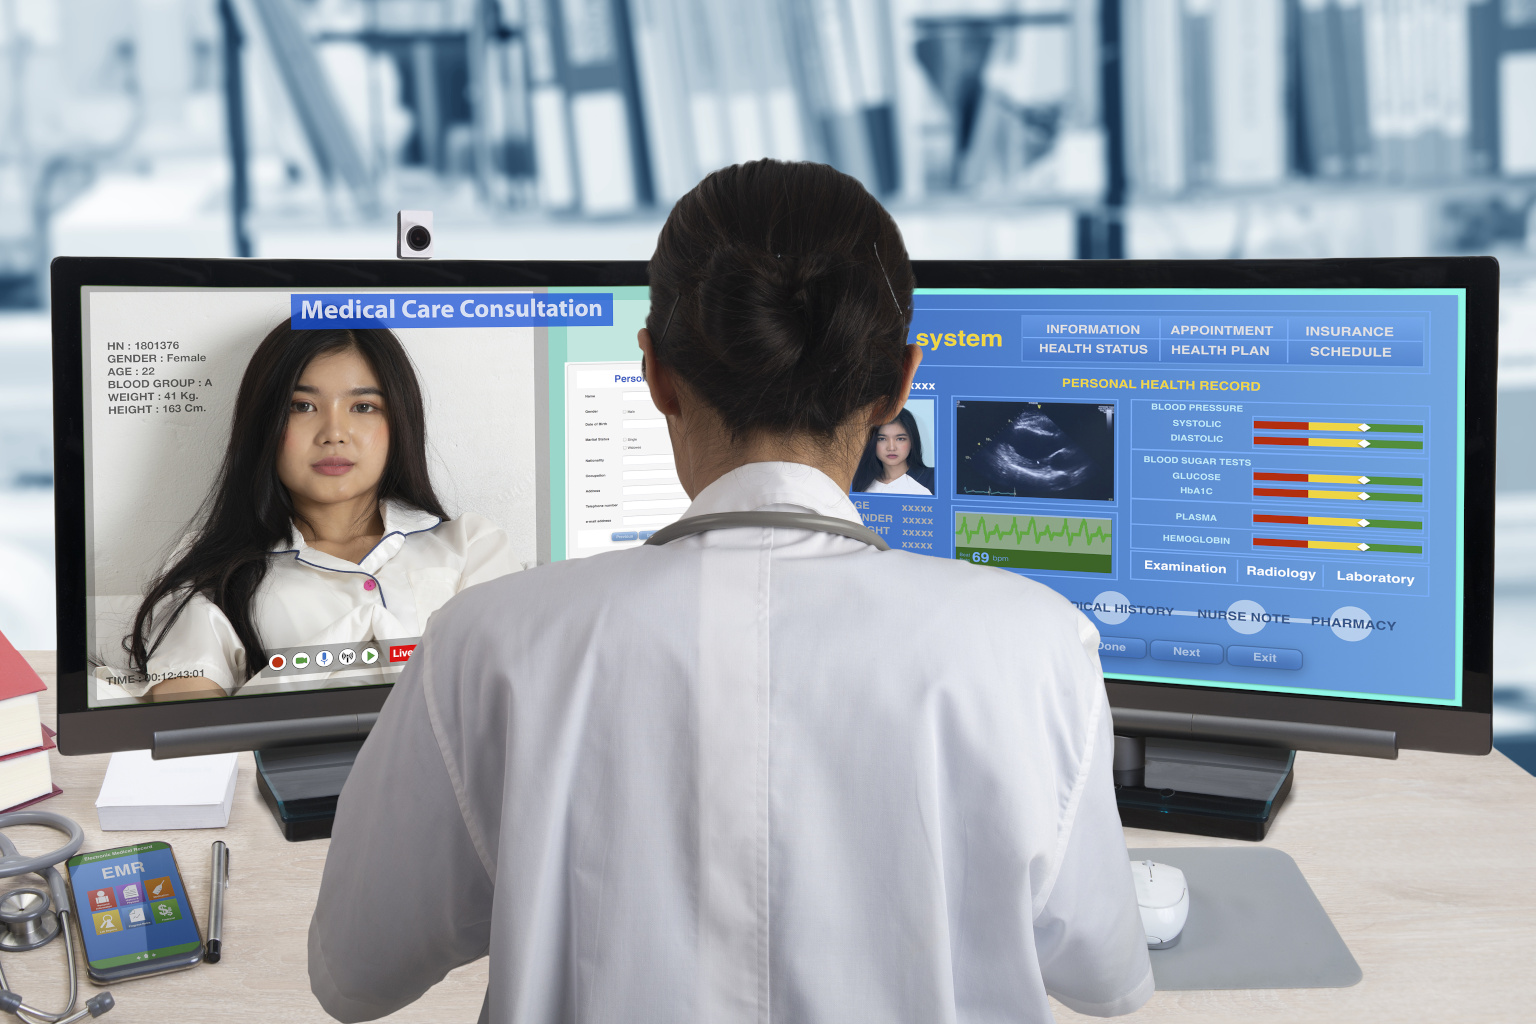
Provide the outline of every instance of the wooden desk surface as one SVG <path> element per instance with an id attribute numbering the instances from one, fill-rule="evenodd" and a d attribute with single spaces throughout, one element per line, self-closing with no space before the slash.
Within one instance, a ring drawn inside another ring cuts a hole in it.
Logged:
<path id="1" fill-rule="evenodd" d="M 86 834 L 84 850 L 104 849 L 153 838 L 171 842 L 201 930 L 207 927 L 211 842 L 220 838 L 230 846 L 230 887 L 226 894 L 223 959 L 184 972 L 113 984 L 116 1007 L 101 1019 L 105 1024 L 207 1024 L 215 1021 L 233 1024 L 333 1022 L 310 993 L 307 964 L 307 935 L 329 840 L 287 843 L 257 790 L 252 754 L 242 753 L 230 825 L 223 829 L 153 832 L 101 832 L 94 805 L 110 754 L 65 757 L 51 753 L 53 779 L 65 792 L 36 806 L 76 819 Z M 456 970 L 415 1004 L 384 1020 L 428 1024 L 473 1023 L 478 1017 L 487 982 L 486 960 Z M 38 951 L 0 955 L 13 989 L 42 1010 L 57 1011 L 67 994 L 60 941 Z M 50 687 L 41 700 L 45 722 L 54 719 L 54 653 L 28 652 L 25 656 Z M 28 826 L 11 835 L 23 852 L 44 852 L 56 845 L 57 832 Z M 83 1001 L 98 990 L 86 980 L 83 958 L 78 957 Z M 0 883 L 6 889 L 29 882 Z"/>
<path id="2" fill-rule="evenodd" d="M 1498 752 L 1479 758 L 1405 750 L 1397 762 L 1299 752 L 1295 787 L 1264 844 L 1293 856 L 1364 971 L 1363 981 L 1349 989 L 1161 992 L 1127 1021 L 1407 1021 L 1506 1022 L 1536 1019 L 1536 781 Z M 185 972 L 115 985 L 110 1023 L 330 1021 L 308 991 L 306 934 L 329 842 L 287 843 L 257 794 L 251 755 L 244 754 L 229 828 L 154 834 L 173 843 L 200 924 L 206 923 L 210 843 L 221 838 L 231 846 L 231 884 L 226 905 L 224 961 Z M 88 851 L 133 842 L 151 833 L 101 833 L 93 806 L 108 755 L 63 758 L 53 754 L 53 772 L 65 794 L 39 805 L 81 822 Z M 488 975 L 483 961 L 459 970 L 389 1021 L 473 1022 L 478 1015 Z M 45 1010 L 57 1009 L 64 992 L 60 943 L 41 951 L 3 956 L 14 989 Z M 1129 847 L 1251 844 L 1127 828 Z M 45 721 L 53 716 L 54 655 L 34 652 L 27 657 L 51 687 L 43 702 Z M 43 850 L 54 834 L 38 829 L 36 837 L 16 834 L 23 851 Z M 1088 1020 L 1055 1003 L 1057 1021 Z"/>

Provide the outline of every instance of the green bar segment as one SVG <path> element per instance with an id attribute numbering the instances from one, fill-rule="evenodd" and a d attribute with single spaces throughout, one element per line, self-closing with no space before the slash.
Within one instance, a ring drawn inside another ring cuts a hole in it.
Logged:
<path id="1" fill-rule="evenodd" d="M 1418 433 L 1422 434 L 1424 430 L 1423 425 L 1393 424 L 1384 424 L 1372 423 L 1367 425 L 1372 432 Z"/>
<path id="2" fill-rule="evenodd" d="M 1361 474 L 1367 478 L 1370 484 L 1381 485 L 1406 486 L 1422 486 L 1423 482 L 1422 478 L 1404 477 L 1373 476 L 1368 474 Z"/>
<path id="3" fill-rule="evenodd" d="M 1367 446 L 1371 448 L 1396 449 L 1422 450 L 1423 442 L 1419 441 L 1380 439 L 1367 439 Z"/>
<path id="4" fill-rule="evenodd" d="M 1369 552 L 1383 552 L 1413 554 L 1422 554 L 1422 547 L 1414 545 L 1403 545 L 1381 544 L 1372 543 L 1368 545 Z"/>
<path id="5" fill-rule="evenodd" d="M 1384 501 L 1403 502 L 1422 503 L 1422 495 L 1418 494 L 1402 493 L 1371 493 L 1367 500 L 1374 501 Z"/>
<path id="6" fill-rule="evenodd" d="M 1422 529 L 1422 523 L 1417 521 L 1401 521 L 1374 519 L 1368 519 L 1368 528 L 1403 529 Z"/>

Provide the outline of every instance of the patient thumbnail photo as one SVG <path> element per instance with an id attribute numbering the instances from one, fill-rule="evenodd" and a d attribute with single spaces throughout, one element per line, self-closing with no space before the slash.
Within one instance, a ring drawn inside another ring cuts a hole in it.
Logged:
<path id="1" fill-rule="evenodd" d="M 871 435 L 856 472 L 851 490 L 860 493 L 881 493 L 930 496 L 936 492 L 934 455 L 937 451 L 934 427 L 935 400 L 931 399 L 913 399 L 893 419 L 877 428 Z"/>
<path id="2" fill-rule="evenodd" d="M 1114 405 L 1096 403 L 962 400 L 956 403 L 956 493 L 961 496 L 995 496 L 1109 501 L 1114 499 Z"/>

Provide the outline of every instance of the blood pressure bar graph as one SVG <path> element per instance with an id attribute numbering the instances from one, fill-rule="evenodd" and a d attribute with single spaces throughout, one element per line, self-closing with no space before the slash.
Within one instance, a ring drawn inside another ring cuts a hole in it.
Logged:
<path id="1" fill-rule="evenodd" d="M 1400 440 L 1377 438 L 1351 438 L 1255 435 L 1253 441 L 1258 445 L 1337 448 L 1364 449 L 1390 449 L 1423 450 L 1423 440 Z"/>
<path id="2" fill-rule="evenodd" d="M 1326 432 L 1364 432 L 1422 434 L 1424 429 L 1422 424 L 1398 424 L 1355 422 L 1331 422 L 1276 420 L 1254 420 L 1253 427 L 1257 430 L 1288 430 Z"/>
<path id="3" fill-rule="evenodd" d="M 1252 519 L 1254 523 L 1306 526 L 1335 527 L 1377 529 L 1422 529 L 1422 521 L 1356 518 L 1329 516 L 1305 516 L 1259 513 L 1254 513 Z"/>
<path id="4" fill-rule="evenodd" d="M 1297 548 L 1315 550 L 1332 550 L 1361 553 L 1372 552 L 1411 554 L 1422 554 L 1422 547 L 1417 545 L 1405 545 L 1342 541 L 1253 537 L 1253 546 L 1259 547 Z"/>
<path id="5" fill-rule="evenodd" d="M 1423 424 L 1377 423 L 1365 421 L 1256 420 L 1252 422 L 1255 431 L 1281 430 L 1355 435 L 1348 437 L 1328 437 L 1288 435 L 1276 436 L 1255 433 L 1253 440 L 1256 445 L 1294 447 L 1422 450 L 1425 442 L 1421 439 L 1382 437 L 1378 436 L 1364 437 L 1359 435 L 1424 435 Z"/>
<path id="6" fill-rule="evenodd" d="M 1108 574 L 1112 571 L 1112 519 L 1060 517 L 957 512 L 955 516 L 955 558 L 1013 569 L 1059 570 Z"/>

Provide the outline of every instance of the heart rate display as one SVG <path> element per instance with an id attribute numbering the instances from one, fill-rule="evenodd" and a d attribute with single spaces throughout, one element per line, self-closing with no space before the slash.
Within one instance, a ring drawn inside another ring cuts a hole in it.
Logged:
<path id="1" fill-rule="evenodd" d="M 1040 569 L 1103 573 L 1112 572 L 1112 519 L 1033 516 L 1016 516 L 959 512 L 955 515 L 956 558 L 1014 569 Z"/>

